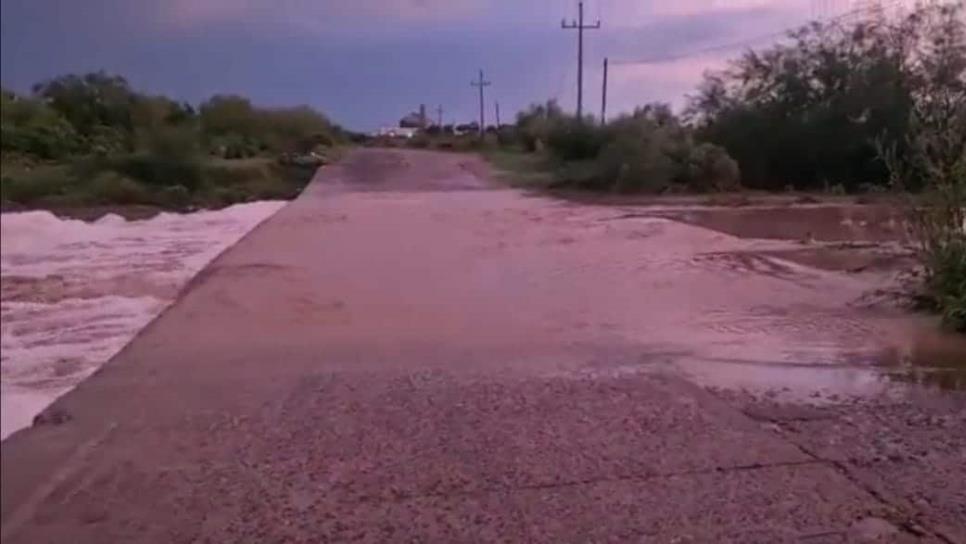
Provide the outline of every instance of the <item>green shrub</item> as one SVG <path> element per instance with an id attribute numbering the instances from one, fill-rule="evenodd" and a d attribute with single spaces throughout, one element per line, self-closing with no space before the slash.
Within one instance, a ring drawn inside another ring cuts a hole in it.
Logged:
<path id="1" fill-rule="evenodd" d="M 159 205 L 169 207 L 178 208 L 182 208 L 188 205 L 191 201 L 191 193 L 185 186 L 176 184 L 160 188 L 154 198 L 155 202 Z"/>
<path id="2" fill-rule="evenodd" d="M 126 176 L 156 187 L 179 185 L 186 187 L 190 191 L 197 190 L 203 183 L 202 163 L 198 139 L 192 129 L 181 127 L 160 127 L 143 136 L 142 149 L 135 153 L 118 156 L 107 161 L 108 167 Z"/>
<path id="3" fill-rule="evenodd" d="M 503 147 L 513 147 L 519 145 L 520 143 L 519 135 L 517 129 L 511 125 L 502 125 L 497 131 L 497 143 Z"/>
<path id="4" fill-rule="evenodd" d="M 259 147 L 257 142 L 253 139 L 237 134 L 224 135 L 211 139 L 209 146 L 209 152 L 216 156 L 227 159 L 240 159 L 254 157 L 260 152 Z"/>
<path id="5" fill-rule="evenodd" d="M 5 151 L 13 151 L 33 156 L 42 159 L 57 159 L 66 157 L 78 151 L 83 145 L 79 137 L 70 125 L 62 119 L 56 119 L 46 124 L 34 124 L 23 126 L 12 126 L 4 124 L 0 133 L 0 140 Z"/>
<path id="6" fill-rule="evenodd" d="M 697 191 L 731 191 L 739 188 L 740 173 L 738 163 L 728 155 L 723 148 L 707 143 L 702 143 L 691 149 L 685 167 L 683 180 L 689 189 Z"/>
<path id="7" fill-rule="evenodd" d="M 553 127 L 562 120 L 565 116 L 562 110 L 554 99 L 542 104 L 534 104 L 517 115 L 516 128 L 518 141 L 522 144 L 525 150 L 531 152 L 541 151 L 546 142 Z"/>
<path id="8" fill-rule="evenodd" d="M 22 97 L 3 90 L 0 105 L 0 144 L 4 152 L 14 152 L 48 160 L 62 158 L 77 152 L 83 147 L 83 141 L 72 125 L 44 102 L 36 99 Z"/>
<path id="9" fill-rule="evenodd" d="M 150 191 L 143 185 L 131 179 L 114 172 L 107 171 L 99 174 L 86 183 L 85 192 L 88 200 L 93 204 L 125 205 L 142 204 L 150 204 L 154 202 Z"/>
<path id="10" fill-rule="evenodd" d="M 545 104 L 534 105 L 519 115 L 511 136 L 497 140 L 505 147 L 516 146 L 539 155 L 544 147 L 553 158 L 555 182 L 549 185 L 565 185 L 597 191 L 640 192 L 720 191 L 737 189 L 739 185 L 739 167 L 723 148 L 709 144 L 695 144 L 690 129 L 682 124 L 666 104 L 652 104 L 636 109 L 632 114 L 620 116 L 603 126 L 565 114 L 551 101 Z"/>
<path id="11" fill-rule="evenodd" d="M 203 184 L 203 178 L 201 162 L 195 158 L 189 158 L 159 156 L 151 154 L 139 153 L 119 158 L 113 161 L 113 168 L 119 173 L 153 186 L 160 187 L 175 185 L 180 185 L 191 191 L 197 190 Z"/>
<path id="12" fill-rule="evenodd" d="M 605 142 L 604 135 L 596 125 L 571 117 L 566 117 L 559 120 L 551 126 L 549 132 L 546 136 L 547 148 L 562 160 L 575 161 L 593 159 L 599 154 Z"/>
<path id="13" fill-rule="evenodd" d="M 604 148 L 597 160 L 599 179 L 595 188 L 602 189 L 611 188 L 619 192 L 643 192 L 654 193 L 666 191 L 674 179 L 678 169 L 674 162 L 664 151 L 658 138 L 653 135 L 640 136 L 630 133 L 624 133 Z"/>
<path id="14" fill-rule="evenodd" d="M 253 156 L 252 151 L 288 152 L 307 153 L 319 147 L 328 147 L 342 139 L 342 131 L 324 115 L 306 106 L 290 108 L 261 108 L 254 105 L 246 98 L 229 95 L 216 95 L 201 105 L 200 118 L 202 135 L 208 149 L 225 158 L 239 158 Z"/>
<path id="15" fill-rule="evenodd" d="M 262 180 L 270 176 L 269 170 L 272 166 L 272 161 L 262 158 L 251 158 L 251 159 L 212 161 L 204 165 L 203 176 L 206 184 L 210 186 L 226 186 L 241 185 Z"/>
<path id="16" fill-rule="evenodd" d="M 948 239 L 944 242 L 933 247 L 927 256 L 927 265 L 928 275 L 926 285 L 927 292 L 939 310 L 946 325 L 955 330 L 966 333 L 966 234 L 957 237 Z"/>
<path id="17" fill-rule="evenodd" d="M 556 188 L 569 187 L 586 190 L 592 190 L 596 191 L 609 189 L 613 187 L 603 185 L 598 164 L 596 160 L 584 160 L 580 161 L 575 161 L 559 162 L 553 173 L 554 180 L 546 185 Z"/>
<path id="18" fill-rule="evenodd" d="M 31 171 L 20 173 L 16 175 L 4 175 L 0 181 L 0 197 L 4 201 L 27 205 L 34 204 L 62 195 L 70 193 L 76 186 L 76 180 L 65 167 L 57 166 L 53 167 L 39 167 Z"/>
<path id="19" fill-rule="evenodd" d="M 126 132 L 121 128 L 99 125 L 92 128 L 84 143 L 84 151 L 99 156 L 109 156 L 130 151 L 129 138 Z"/>

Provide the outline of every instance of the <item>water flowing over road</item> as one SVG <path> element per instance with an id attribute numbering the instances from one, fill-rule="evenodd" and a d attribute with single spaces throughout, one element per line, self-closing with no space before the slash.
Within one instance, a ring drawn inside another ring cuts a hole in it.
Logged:
<path id="1" fill-rule="evenodd" d="M 323 170 L 305 192 L 204 268 L 173 305 L 101 369 L 42 413 L 34 426 L 2 442 L 3 542 L 858 542 L 956 542 L 966 526 L 962 486 L 942 485 L 966 477 L 966 406 L 960 393 L 937 395 L 878 365 L 903 354 L 929 325 L 908 317 L 876 296 L 895 282 L 888 270 L 842 271 L 812 263 L 799 240 L 745 238 L 685 221 L 679 209 L 627 210 L 562 201 L 495 187 L 480 159 L 460 154 L 364 149 Z M 924 392 L 937 403 L 912 404 Z M 939 445 L 920 455 L 924 441 Z"/>
<path id="2" fill-rule="evenodd" d="M 149 220 L 127 221 L 116 215 L 107 215 L 92 223 L 60 218 L 48 212 L 11 213 L 0 216 L 2 239 L 0 246 L 0 274 L 2 337 L 0 343 L 2 378 L 0 389 L 1 438 L 30 424 L 32 418 L 55 399 L 78 384 L 112 356 L 174 299 L 183 285 L 219 253 L 282 206 L 283 202 L 261 202 L 234 206 L 226 209 L 185 214 L 161 214 Z"/>

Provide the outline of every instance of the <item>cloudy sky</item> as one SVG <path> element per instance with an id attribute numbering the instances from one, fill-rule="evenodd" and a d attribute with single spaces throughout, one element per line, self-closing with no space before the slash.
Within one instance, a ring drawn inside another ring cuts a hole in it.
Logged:
<path id="1" fill-rule="evenodd" d="M 370 129 L 392 122 L 424 102 L 431 111 L 441 104 L 446 121 L 468 121 L 476 115 L 477 97 L 469 82 L 481 67 L 493 85 L 487 88 L 488 115 L 492 120 L 494 99 L 500 102 L 504 121 L 530 102 L 557 97 L 566 108 L 574 107 L 576 92 L 576 32 L 560 30 L 560 19 L 576 17 L 576 0 L 1 0 L 0 75 L 4 86 L 25 92 L 33 82 L 59 74 L 103 69 L 126 76 L 137 88 L 198 102 L 215 93 L 241 93 L 264 105 L 310 104 L 352 129 Z M 684 53 L 745 41 L 820 17 L 830 17 L 872 4 L 874 0 L 585 0 L 587 22 L 601 20 L 602 29 L 585 33 L 585 110 L 599 112 L 602 57 L 611 57 L 609 113 L 657 100 L 679 104 L 708 68 L 718 68 L 741 48 L 677 58 Z M 632 63 L 627 61 L 674 57 L 664 62 Z"/>

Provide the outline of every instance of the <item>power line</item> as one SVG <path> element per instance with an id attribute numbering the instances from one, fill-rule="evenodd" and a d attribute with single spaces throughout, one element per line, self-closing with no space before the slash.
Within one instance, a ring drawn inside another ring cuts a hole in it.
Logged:
<path id="1" fill-rule="evenodd" d="M 484 80 L 483 70 L 479 69 L 479 77 L 478 81 L 471 81 L 471 86 L 478 87 L 479 89 L 479 102 L 480 124 L 479 129 L 480 137 L 482 138 L 485 132 L 484 93 L 484 87 L 491 85 L 491 82 Z"/>
<path id="2" fill-rule="evenodd" d="M 599 19 L 594 25 L 585 25 L 584 20 L 583 1 L 578 2 L 578 19 L 567 23 L 565 19 L 561 21 L 561 28 L 569 30 L 575 28 L 578 32 L 578 73 L 577 96 L 577 118 L 582 120 L 582 80 L 583 72 L 582 68 L 583 62 L 583 31 L 597 29 L 601 27 Z"/>
<path id="3" fill-rule="evenodd" d="M 608 59 L 606 56 L 603 60 L 603 75 L 602 82 L 601 105 L 600 124 L 603 126 L 606 122 L 606 113 L 607 91 L 608 65 Z"/>
<path id="4" fill-rule="evenodd" d="M 791 32 L 802 27 L 798 26 L 787 28 L 783 30 L 753 37 L 742 40 L 685 52 L 662 55 L 657 55 L 634 60 L 617 60 L 612 64 L 623 65 L 655 64 L 673 61 L 720 51 L 734 49 L 754 44 L 764 40 L 787 36 Z M 851 10 L 834 17 L 820 20 L 826 22 L 831 22 L 862 14 L 863 12 L 883 10 L 900 5 L 902 0 L 895 0 L 887 5 L 879 4 L 872 6 L 866 6 Z"/>

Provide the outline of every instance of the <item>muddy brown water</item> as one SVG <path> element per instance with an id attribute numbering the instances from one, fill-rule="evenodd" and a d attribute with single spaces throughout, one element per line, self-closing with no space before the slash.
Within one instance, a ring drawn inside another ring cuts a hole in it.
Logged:
<path id="1" fill-rule="evenodd" d="M 874 242 L 903 241 L 909 239 L 904 211 L 893 206 L 841 203 L 837 204 L 808 204 L 777 206 L 723 207 L 669 210 L 663 213 L 667 217 L 745 238 L 754 238 L 834 242 Z"/>
<path id="2" fill-rule="evenodd" d="M 932 387 L 947 390 L 966 390 L 966 338 L 962 335 L 929 328 L 918 328 L 911 333 L 909 340 L 904 346 L 891 348 L 883 351 L 875 361 L 892 379 L 916 385 Z"/>
<path id="3" fill-rule="evenodd" d="M 889 203 L 858 204 L 853 202 L 759 202 L 741 206 L 710 206 L 701 202 L 670 198 L 666 203 L 653 198 L 638 206 L 622 206 L 618 199 L 605 204 L 620 210 L 607 220 L 618 221 L 659 217 L 735 236 L 749 242 L 748 247 L 698 252 L 692 257 L 695 264 L 706 263 L 742 272 L 800 282 L 817 273 L 830 272 L 821 276 L 827 283 L 828 293 L 816 296 L 833 296 L 834 284 L 846 278 L 866 283 L 864 294 L 846 304 L 845 330 L 855 331 L 855 349 L 840 349 L 832 358 L 817 358 L 800 349 L 796 357 L 776 358 L 707 355 L 689 359 L 687 352 L 677 354 L 678 364 L 708 385 L 806 391 L 827 390 L 832 396 L 880 394 L 898 384 L 953 390 L 966 389 L 966 336 L 943 331 L 934 317 L 876 310 L 868 306 L 902 306 L 900 277 L 916 268 L 916 259 L 904 209 Z M 810 319 L 804 309 L 799 323 L 791 323 L 794 307 L 774 311 L 790 323 L 773 323 L 766 326 L 800 328 L 803 335 L 810 335 Z M 869 327 L 889 330 L 873 343 L 879 347 L 864 346 L 861 337 Z M 741 316 L 734 316 L 735 324 L 721 326 L 742 333 Z M 814 337 L 814 346 L 829 342 L 828 338 Z M 840 347 L 850 341 L 839 338 Z"/>
<path id="4" fill-rule="evenodd" d="M 818 442 L 794 443 L 692 383 L 803 394 L 870 395 L 911 386 L 892 376 L 909 365 L 917 331 L 934 330 L 935 324 L 868 296 L 893 284 L 890 270 L 845 271 L 806 265 L 774 253 L 803 247 L 801 240 L 746 238 L 657 215 L 613 220 L 622 210 L 525 196 L 515 190 L 488 190 L 466 156 L 368 150 L 352 154 L 196 276 L 182 296 L 102 370 L 47 410 L 35 428 L 16 433 L 3 443 L 3 542 L 337 541 L 348 540 L 593 542 L 646 537 L 659 543 L 687 539 L 706 542 L 849 541 L 855 521 L 899 512 L 843 467 L 856 428 L 832 419 L 816 432 Z M 907 478 L 958 481 L 958 438 L 931 449 L 929 472 L 902 472 Z M 881 359 L 892 352 L 900 357 L 887 369 Z M 923 484 L 902 495 L 919 499 Z M 955 505 L 955 489 L 939 500 Z M 921 516 L 902 516 L 928 526 Z M 76 292 L 67 282 L 55 289 Z M 8 286 L 21 294 L 29 285 Z"/>
<path id="5" fill-rule="evenodd" d="M 388 281 L 406 291 L 385 296 L 396 300 L 388 308 L 428 306 L 439 312 L 437 343 L 468 349 L 486 338 L 523 344 L 574 345 L 590 354 L 579 367 L 600 373 L 674 368 L 707 385 L 786 391 L 798 397 L 820 391 L 834 396 L 882 394 L 906 386 L 912 374 L 928 377 L 912 381 L 927 386 L 959 383 L 930 376 L 955 376 L 960 370 L 943 361 L 966 359 L 966 344 L 961 337 L 936 334 L 937 322 L 896 307 L 897 275 L 914 264 L 900 208 L 883 204 L 758 202 L 745 206 L 714 206 L 677 199 L 650 199 L 643 205 L 556 200 L 510 191 L 488 191 L 484 166 L 466 157 L 372 152 L 349 161 L 328 187 L 312 189 L 332 195 L 342 237 L 329 249 L 341 254 L 360 244 L 382 246 L 384 241 L 372 238 L 371 228 L 395 233 L 391 255 L 406 246 L 421 256 L 418 276 L 402 254 L 390 265 L 391 278 L 346 264 L 338 266 L 356 279 L 339 292 L 342 300 L 359 295 L 374 304 L 372 285 Z M 430 313 L 404 327 L 407 336 L 429 334 L 435 323 Z M 381 319 L 360 334 L 400 333 L 392 320 Z"/>
<path id="6" fill-rule="evenodd" d="M 865 273 L 889 274 L 914 269 L 916 263 L 904 211 L 894 206 L 841 203 L 794 206 L 761 206 L 746 208 L 712 208 L 667 210 L 658 213 L 663 216 L 748 239 L 769 239 L 798 241 L 802 247 L 767 251 L 762 254 L 820 269 L 854 274 Z M 942 330 L 932 318 L 915 317 L 901 320 L 897 335 L 879 354 L 853 356 L 858 363 L 871 365 L 874 373 L 879 373 L 891 380 L 922 386 L 951 390 L 966 390 L 966 336 Z"/>

